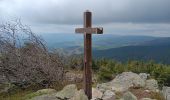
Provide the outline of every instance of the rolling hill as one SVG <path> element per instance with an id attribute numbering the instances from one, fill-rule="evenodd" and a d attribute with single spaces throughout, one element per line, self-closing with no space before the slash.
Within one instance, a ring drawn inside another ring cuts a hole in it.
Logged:
<path id="1" fill-rule="evenodd" d="M 158 38 L 150 41 L 144 42 L 138 45 L 134 46 L 128 46 L 117 48 L 113 48 L 105 50 L 97 50 L 93 51 L 94 57 L 97 58 L 108 58 L 115 59 L 120 61 L 135 60 L 153 60 L 157 62 L 163 63 L 170 64 L 170 38 L 168 37 L 164 37 L 166 38 Z"/>
<path id="2" fill-rule="evenodd" d="M 140 36 L 120 36 L 108 34 L 104 34 L 106 35 L 93 35 L 93 57 L 96 58 L 108 58 L 115 59 L 120 61 L 124 61 L 132 59 L 139 60 L 155 60 L 156 62 L 167 63 L 169 64 L 170 63 L 169 58 L 170 60 L 170 37 L 160 37 Z M 45 40 L 47 42 L 47 46 L 50 48 L 57 48 L 58 52 L 61 52 L 66 54 L 67 55 L 82 54 L 83 52 L 83 37 L 82 35 L 72 34 L 47 34 L 49 35 L 44 35 L 42 36 Z"/>
<path id="3" fill-rule="evenodd" d="M 93 39 L 92 41 L 93 45 L 93 49 L 96 50 L 101 50 L 105 49 L 121 47 L 126 46 L 136 45 L 156 39 L 158 37 L 142 36 L 121 36 L 109 34 L 104 34 L 102 35 L 93 35 Z M 53 48 L 63 48 L 68 50 L 69 49 L 75 47 L 83 47 L 83 35 L 71 33 L 70 34 L 68 33 L 62 34 L 56 33 L 53 33 L 49 34 L 41 34 L 41 37 L 45 40 L 47 45 L 50 49 Z"/>
<path id="4" fill-rule="evenodd" d="M 108 58 L 115 59 L 120 61 L 135 60 L 153 60 L 157 62 L 163 63 L 167 63 L 170 64 L 170 45 L 165 45 L 167 46 L 129 46 L 117 48 L 115 48 L 104 50 L 97 50 L 93 51 L 93 54 L 94 58 Z"/>

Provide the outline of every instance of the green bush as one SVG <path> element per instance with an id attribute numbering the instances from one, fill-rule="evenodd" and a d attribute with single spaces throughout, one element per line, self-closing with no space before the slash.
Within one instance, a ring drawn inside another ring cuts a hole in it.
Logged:
<path id="1" fill-rule="evenodd" d="M 108 59 L 96 59 L 98 60 L 94 60 L 92 65 L 93 71 L 97 74 L 99 83 L 100 82 L 103 82 L 112 80 L 114 76 L 120 73 L 127 71 L 131 71 L 137 73 L 147 73 L 151 75 L 151 77 L 152 77 L 158 80 L 159 85 L 161 86 L 165 85 L 170 86 L 170 65 L 160 64 L 161 63 L 156 63 L 153 61 L 152 60 L 147 62 L 142 61 L 138 61 L 134 60 L 132 61 L 130 60 L 124 63 L 119 62 L 114 60 Z"/>

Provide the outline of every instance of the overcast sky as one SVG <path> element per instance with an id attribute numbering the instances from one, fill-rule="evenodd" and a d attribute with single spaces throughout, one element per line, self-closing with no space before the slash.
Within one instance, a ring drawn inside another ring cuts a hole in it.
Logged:
<path id="1" fill-rule="evenodd" d="M 170 36 L 170 0 L 0 0 L 0 22 L 3 22 L 11 20 L 15 18 L 20 18 L 23 23 L 30 26 L 34 32 L 42 34 L 45 33 L 74 33 L 74 29 L 77 27 L 83 27 L 83 12 L 87 10 L 92 11 L 93 15 L 93 26 L 99 26 L 104 27 L 104 33 L 106 34 L 131 35 L 141 35 L 164 36 Z"/>

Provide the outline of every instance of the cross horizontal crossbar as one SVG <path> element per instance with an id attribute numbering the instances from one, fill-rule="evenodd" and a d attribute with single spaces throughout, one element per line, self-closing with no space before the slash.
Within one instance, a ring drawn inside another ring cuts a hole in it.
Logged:
<path id="1" fill-rule="evenodd" d="M 102 34 L 103 32 L 103 28 L 76 28 L 75 31 L 77 33 L 82 33 L 93 34 L 91 33 Z"/>

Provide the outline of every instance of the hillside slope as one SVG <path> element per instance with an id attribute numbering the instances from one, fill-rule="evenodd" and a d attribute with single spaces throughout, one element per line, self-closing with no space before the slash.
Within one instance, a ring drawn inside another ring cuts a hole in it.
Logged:
<path id="1" fill-rule="evenodd" d="M 166 63 L 170 63 L 169 58 L 170 60 L 170 45 L 160 45 L 162 46 L 158 45 L 159 46 L 151 45 L 153 46 L 149 45 L 151 46 L 129 46 L 117 48 L 115 48 L 104 50 L 97 50 L 93 51 L 93 54 L 94 58 L 110 58 L 122 61 L 124 61 L 133 59 L 138 60 L 153 60 L 157 62 Z"/>

